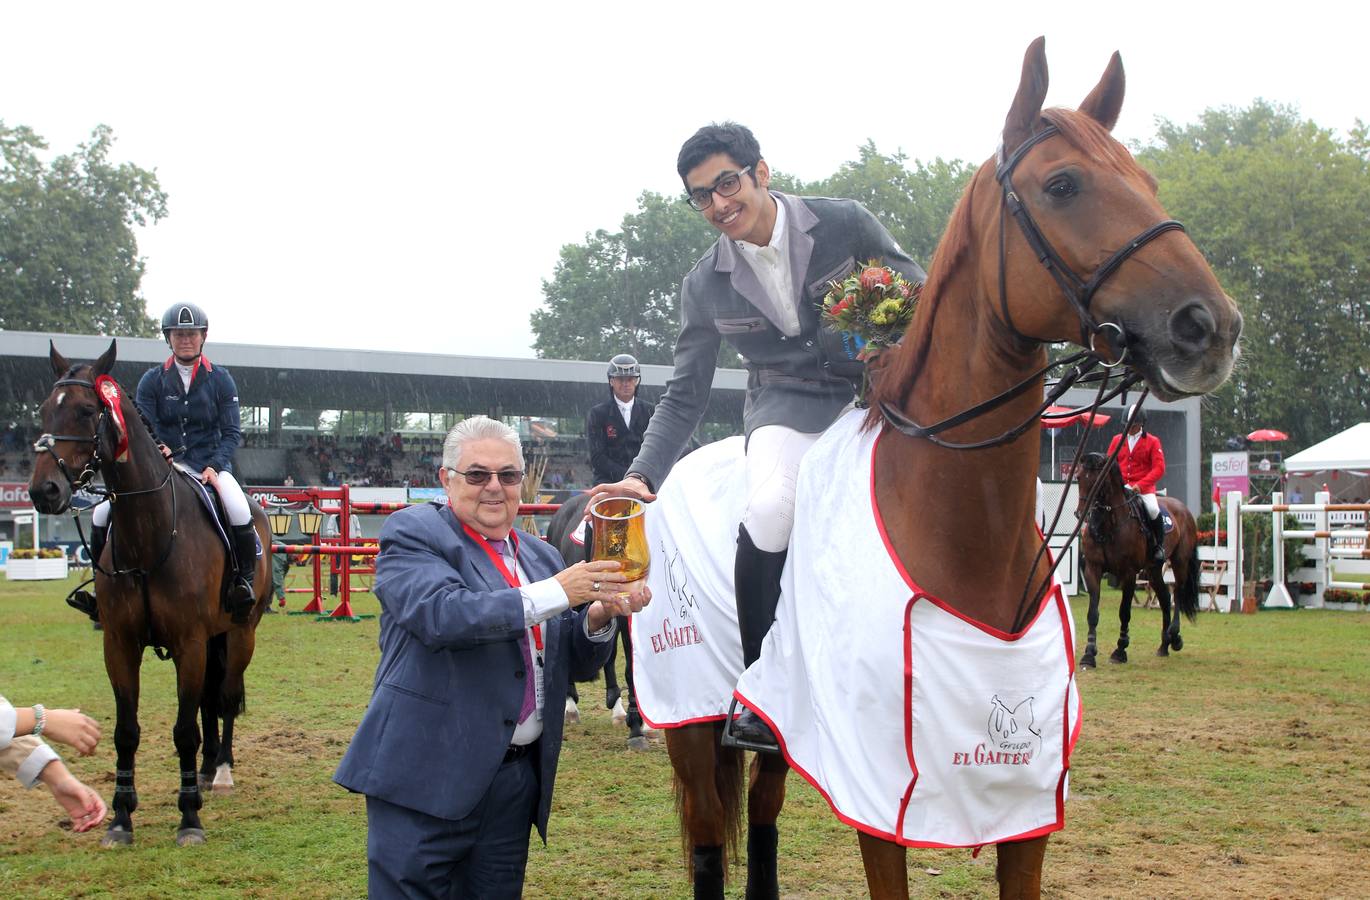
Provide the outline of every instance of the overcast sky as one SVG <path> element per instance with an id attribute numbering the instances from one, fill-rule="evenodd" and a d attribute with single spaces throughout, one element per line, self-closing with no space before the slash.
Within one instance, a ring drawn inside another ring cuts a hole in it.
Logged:
<path id="1" fill-rule="evenodd" d="M 0 120 L 33 127 L 57 153 L 69 151 L 99 122 L 115 129 L 117 157 L 157 171 L 171 214 L 138 237 L 148 265 L 142 288 L 154 316 L 180 299 L 198 302 L 210 312 L 213 340 L 532 357 L 529 321 L 563 246 L 598 228 L 615 230 L 642 190 L 678 193 L 674 161 L 681 142 L 705 122 L 732 118 L 752 127 L 771 166 L 808 180 L 826 177 L 871 138 L 882 152 L 982 161 L 992 153 L 1030 40 L 1044 33 L 1051 75 L 1048 104 L 1075 106 L 1090 91 L 1114 49 L 1121 51 L 1129 85 L 1117 136 L 1149 141 L 1158 117 L 1189 123 L 1206 107 L 1247 106 L 1257 97 L 1298 106 L 1305 116 L 1342 133 L 1370 114 L 1365 42 L 1370 23 L 1365 4 L 1299 3 L 918 3 L 914 2 L 610 3 L 70 3 L 7 4 L 0 18 Z"/>

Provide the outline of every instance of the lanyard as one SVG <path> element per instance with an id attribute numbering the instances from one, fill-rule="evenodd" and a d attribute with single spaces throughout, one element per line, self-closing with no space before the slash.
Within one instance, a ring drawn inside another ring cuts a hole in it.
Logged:
<path id="1" fill-rule="evenodd" d="M 521 583 L 517 575 L 517 564 L 518 542 L 517 534 L 511 530 L 510 535 L 514 545 L 515 568 L 511 570 L 507 565 L 503 555 L 496 550 L 487 539 L 463 522 L 462 526 L 465 531 L 486 553 L 510 587 L 520 587 Z M 541 624 L 534 624 L 531 628 L 534 644 L 539 652 L 544 651 Z"/>

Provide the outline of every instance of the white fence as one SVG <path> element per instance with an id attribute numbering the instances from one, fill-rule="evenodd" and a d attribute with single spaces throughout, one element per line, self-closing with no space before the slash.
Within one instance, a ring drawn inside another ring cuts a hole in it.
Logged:
<path id="1" fill-rule="evenodd" d="M 1267 504 L 1245 504 L 1240 493 L 1232 492 L 1226 496 L 1225 511 L 1227 542 L 1221 543 L 1216 540 L 1222 529 L 1216 526 L 1214 545 L 1201 545 L 1199 553 L 1202 563 L 1201 584 L 1211 599 L 1211 607 L 1223 612 L 1240 610 L 1242 591 L 1242 513 L 1269 513 L 1272 517 L 1272 585 L 1262 605 L 1289 608 L 1295 605 L 1285 581 L 1312 582 L 1315 592 L 1302 604 L 1311 607 L 1327 606 L 1323 595 L 1330 588 L 1349 590 L 1368 590 L 1370 586 L 1363 582 L 1338 580 L 1334 570 L 1339 569 L 1346 573 L 1370 574 L 1370 552 L 1367 548 L 1366 514 L 1370 504 L 1331 504 L 1329 493 L 1319 492 L 1312 504 L 1286 504 L 1279 492 L 1272 495 L 1272 502 Z M 1289 571 L 1284 555 L 1285 539 L 1304 539 L 1312 542 L 1301 547 L 1305 565 Z M 1312 525 L 1309 529 L 1285 529 L 1285 514 L 1294 514 L 1302 524 Z"/>

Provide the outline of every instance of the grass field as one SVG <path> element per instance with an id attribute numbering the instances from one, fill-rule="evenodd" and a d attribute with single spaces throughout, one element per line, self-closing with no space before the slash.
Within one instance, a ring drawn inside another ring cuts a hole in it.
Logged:
<path id="1" fill-rule="evenodd" d="M 1159 612 L 1137 609 L 1133 617 L 1132 662 L 1082 674 L 1085 726 L 1073 763 L 1066 830 L 1050 838 L 1044 892 L 1050 897 L 1370 897 L 1370 775 L 1365 764 L 1370 721 L 1370 613 L 1302 611 L 1239 616 L 1204 615 L 1186 630 L 1186 650 L 1163 660 L 1150 655 L 1159 639 Z M 0 785 L 0 882 L 13 897 L 357 897 L 365 894 L 365 816 L 363 802 L 329 781 L 367 702 L 376 658 L 377 622 L 321 624 L 299 616 L 265 618 L 248 680 L 248 715 L 238 721 L 236 794 L 205 800 L 206 847 L 175 847 L 177 769 L 171 747 L 173 666 L 145 655 L 135 847 L 102 852 L 98 833 L 72 835 L 42 788 L 27 793 L 11 779 Z M 527 888 L 528 897 L 689 897 L 670 797 L 670 769 L 660 741 L 647 753 L 630 753 L 590 684 L 583 691 L 584 723 L 568 728 L 548 846 L 533 845 Z M 60 600 L 69 584 L 0 581 L 0 690 L 15 703 L 81 707 L 101 722 L 105 736 L 94 758 L 67 760 L 77 775 L 113 797 L 113 702 L 103 670 L 99 636 Z M 857 897 L 865 893 L 854 832 L 837 822 L 815 790 L 793 775 L 781 828 L 781 884 L 784 897 Z M 992 848 L 975 860 L 968 851 L 910 852 L 911 886 L 916 897 L 994 897 Z M 1116 639 L 1116 594 L 1100 628 L 1101 657 Z M 429 777 L 461 777 L 458 761 L 435 759 Z M 728 896 L 741 896 L 744 875 L 737 869 Z M 376 612 L 374 600 L 363 595 L 356 611 Z M 1075 602 L 1076 625 L 1083 626 L 1083 606 Z"/>

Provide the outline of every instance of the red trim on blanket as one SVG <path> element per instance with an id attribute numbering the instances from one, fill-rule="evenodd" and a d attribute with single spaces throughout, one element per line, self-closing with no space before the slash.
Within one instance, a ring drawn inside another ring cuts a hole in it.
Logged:
<path id="1" fill-rule="evenodd" d="M 940 608 L 982 631 L 1000 640 L 1007 641 L 1017 640 L 1030 631 L 1047 607 L 1053 592 L 1049 591 L 1044 595 L 1038 609 L 1020 632 L 1011 634 L 989 626 L 962 613 L 941 599 L 923 590 L 907 571 L 891 543 L 876 497 L 874 453 L 885 433 L 881 432 L 872 443 L 870 467 L 870 501 L 877 529 L 888 556 L 898 572 L 915 596 L 915 600 L 925 598 Z M 1048 564 L 1055 564 L 1049 547 L 1046 552 Z M 1053 590 L 1060 591 L 1060 586 L 1056 583 Z M 1043 534 L 1038 527 L 1039 538 Z"/>

